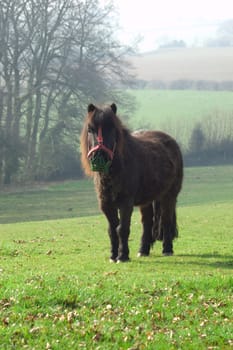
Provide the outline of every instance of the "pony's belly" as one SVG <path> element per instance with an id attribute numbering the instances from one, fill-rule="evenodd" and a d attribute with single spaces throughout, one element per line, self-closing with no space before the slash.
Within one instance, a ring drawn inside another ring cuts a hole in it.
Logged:
<path id="1" fill-rule="evenodd" d="M 138 186 L 138 190 L 134 198 L 134 205 L 137 206 L 146 205 L 150 203 L 154 200 L 159 200 L 157 199 L 161 198 L 163 192 L 163 188 L 162 184 L 159 183 L 159 185 L 154 181 L 150 181 L 150 179 L 148 179 L 148 180 L 145 184 L 145 182 Z"/>
<path id="2" fill-rule="evenodd" d="M 152 203 L 152 201 L 156 199 L 155 197 L 157 196 L 153 196 L 149 195 L 151 196 L 146 196 L 136 197 L 134 203 L 135 206 L 142 206 L 147 205 L 151 203 Z"/>

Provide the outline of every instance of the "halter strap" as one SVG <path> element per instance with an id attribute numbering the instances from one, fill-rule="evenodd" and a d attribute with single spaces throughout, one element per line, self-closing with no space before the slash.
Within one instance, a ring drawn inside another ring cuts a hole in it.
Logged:
<path id="1" fill-rule="evenodd" d="M 115 142 L 113 150 L 110 149 L 103 144 L 102 127 L 100 126 L 99 125 L 97 139 L 98 145 L 95 146 L 90 149 L 87 155 L 88 159 L 89 158 L 93 155 L 92 154 L 99 150 L 102 150 L 106 152 L 112 161 L 114 154 L 116 144 Z"/>
<path id="2" fill-rule="evenodd" d="M 103 142 L 102 129 L 100 125 L 98 129 L 98 133 L 97 140 L 99 145 L 102 144 L 103 144 Z"/>

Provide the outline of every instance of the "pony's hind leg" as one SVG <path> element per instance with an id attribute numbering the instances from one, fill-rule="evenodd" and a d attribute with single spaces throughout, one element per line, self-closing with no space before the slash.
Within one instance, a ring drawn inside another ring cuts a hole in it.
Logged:
<path id="1" fill-rule="evenodd" d="M 138 255 L 139 257 L 144 256 L 149 256 L 150 252 L 151 245 L 153 244 L 152 232 L 153 222 L 153 208 L 152 204 L 148 204 L 150 205 L 140 207 L 142 226 L 143 226 L 143 230 L 142 234 L 140 247 Z"/>
<path id="2" fill-rule="evenodd" d="M 167 256 L 169 255 L 173 255 L 173 241 L 178 235 L 176 220 L 176 200 L 170 199 L 171 198 L 164 200 L 163 201 L 161 205 L 161 215 L 160 230 L 162 230 L 163 244 L 163 249 L 162 253 Z"/>

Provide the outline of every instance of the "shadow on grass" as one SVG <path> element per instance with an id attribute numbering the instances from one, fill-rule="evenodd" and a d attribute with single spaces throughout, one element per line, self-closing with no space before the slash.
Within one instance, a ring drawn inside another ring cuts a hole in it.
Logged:
<path id="1" fill-rule="evenodd" d="M 151 258 L 155 258 L 157 259 L 153 261 L 153 263 L 158 264 L 164 264 L 163 259 L 166 259 L 166 264 L 177 265 L 188 265 L 209 266 L 210 268 L 225 269 L 233 269 L 233 255 L 209 254 L 176 254 L 173 256 L 167 257 L 155 256 L 151 256 Z M 151 259 L 147 260 L 146 258 L 143 258 L 143 263 L 147 262 L 152 263 Z M 159 259 L 160 261 L 157 260 Z M 197 260 L 192 260 L 195 259 Z"/>
<path id="2" fill-rule="evenodd" d="M 202 266 L 203 265 L 207 265 L 211 267 L 216 268 L 233 269 L 233 255 L 210 254 L 199 254 L 201 255 L 195 254 L 189 254 L 191 255 L 185 254 L 180 254 L 176 256 L 179 257 L 192 258 L 203 259 L 201 260 L 188 261 L 185 263 L 198 265 Z M 217 259 L 222 259 L 220 260 L 215 260 Z M 214 261 L 212 260 L 215 259 Z"/>
<path id="3" fill-rule="evenodd" d="M 77 218 L 90 217 L 95 216 L 101 214 L 97 206 L 97 209 L 92 211 L 90 212 L 92 213 L 84 212 L 78 212 L 78 209 L 73 215 L 72 212 L 68 209 L 67 208 L 67 213 L 57 214 L 59 213 L 51 214 L 33 215 L 28 217 L 23 215 L 20 217 L 16 216 L 12 216 L 8 218 L 2 218 L 0 215 L 0 224 L 4 225 L 5 224 L 14 224 L 30 222 L 40 222 L 54 220 L 73 219 Z M 47 212 L 49 213 L 49 208 Z"/>

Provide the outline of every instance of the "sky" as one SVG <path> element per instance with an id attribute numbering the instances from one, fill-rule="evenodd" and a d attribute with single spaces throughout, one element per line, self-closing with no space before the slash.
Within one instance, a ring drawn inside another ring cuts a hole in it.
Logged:
<path id="1" fill-rule="evenodd" d="M 140 35 L 142 40 L 139 46 L 140 52 L 149 51 L 155 49 L 158 45 L 167 40 L 183 40 L 189 45 L 200 45 L 207 38 L 214 37 L 219 24 L 223 21 L 228 19 L 233 18 L 233 0 L 143 0 L 113 0 L 119 15 L 119 22 L 121 29 L 120 37 L 123 42 L 127 44 Z"/>

